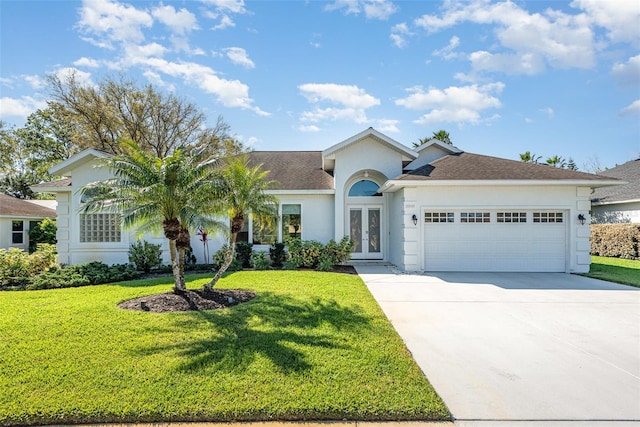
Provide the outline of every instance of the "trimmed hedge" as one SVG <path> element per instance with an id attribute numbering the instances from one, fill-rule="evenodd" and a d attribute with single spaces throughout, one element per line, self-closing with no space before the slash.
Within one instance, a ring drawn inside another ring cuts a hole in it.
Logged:
<path id="1" fill-rule="evenodd" d="M 593 224 L 590 226 L 591 230 L 591 255 L 622 258 L 629 259 L 640 259 L 640 224 Z"/>

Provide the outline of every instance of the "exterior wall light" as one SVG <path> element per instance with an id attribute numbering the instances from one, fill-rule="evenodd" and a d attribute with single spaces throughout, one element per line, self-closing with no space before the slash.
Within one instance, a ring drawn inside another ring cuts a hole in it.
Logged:
<path id="1" fill-rule="evenodd" d="M 418 219 L 416 215 L 414 214 L 413 213 L 412 220 L 415 226 L 416 224 L 417 226 Z"/>
<path id="2" fill-rule="evenodd" d="M 581 225 L 584 225 L 586 220 L 585 216 L 583 214 L 579 214 L 578 217 L 578 219 Z"/>

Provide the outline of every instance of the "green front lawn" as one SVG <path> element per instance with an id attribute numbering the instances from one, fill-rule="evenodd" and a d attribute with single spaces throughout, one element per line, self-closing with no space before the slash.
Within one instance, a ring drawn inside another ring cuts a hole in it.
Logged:
<path id="1" fill-rule="evenodd" d="M 219 282 L 219 287 L 250 289 L 259 294 L 254 300 L 228 309 L 201 312 L 157 313 L 126 311 L 115 306 L 123 300 L 171 290 L 171 277 L 71 289 L 0 293 L 0 425 L 153 421 L 319 420 L 449 419 L 448 411 L 420 370 L 358 276 L 330 273 L 282 271 L 258 272 L 233 273 Z M 190 275 L 188 288 L 200 288 L 208 278 Z"/>
<path id="2" fill-rule="evenodd" d="M 591 268 L 589 273 L 583 274 L 585 276 L 599 279 L 633 286 L 640 287 L 640 261 L 596 256 L 592 256 Z"/>

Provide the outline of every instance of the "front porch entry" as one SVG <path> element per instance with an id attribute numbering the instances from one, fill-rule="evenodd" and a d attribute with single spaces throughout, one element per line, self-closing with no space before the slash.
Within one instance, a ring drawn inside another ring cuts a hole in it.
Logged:
<path id="1" fill-rule="evenodd" d="M 384 255 L 382 244 L 384 234 L 382 230 L 383 224 L 382 218 L 383 205 L 350 205 L 348 209 L 349 233 L 351 239 L 354 243 L 354 249 L 352 253 L 352 259 L 357 260 L 382 260 Z"/>

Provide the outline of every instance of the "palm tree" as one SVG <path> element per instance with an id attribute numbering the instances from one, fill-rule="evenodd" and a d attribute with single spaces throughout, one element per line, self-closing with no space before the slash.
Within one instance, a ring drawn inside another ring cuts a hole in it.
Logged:
<path id="1" fill-rule="evenodd" d="M 433 132 L 432 136 L 419 139 L 418 143 L 413 143 L 413 148 L 416 148 L 434 139 L 436 139 L 447 144 L 452 145 L 452 142 L 450 138 L 450 134 L 444 130 L 440 130 L 437 132 Z"/>
<path id="2" fill-rule="evenodd" d="M 526 152 L 519 155 L 520 156 L 520 160 L 525 163 L 532 163 L 537 164 L 539 161 L 541 157 L 531 153 L 530 151 L 526 151 Z"/>
<path id="3" fill-rule="evenodd" d="M 207 290 L 211 290 L 233 261 L 237 236 L 249 215 L 262 224 L 272 224 L 277 218 L 278 198 L 265 192 L 275 182 L 266 180 L 269 171 L 261 171 L 261 165 L 253 167 L 249 166 L 247 156 L 233 157 L 221 170 L 222 190 L 220 194 L 222 204 L 231 222 L 229 246 L 224 262 L 212 280 L 203 287 Z"/>
<path id="4" fill-rule="evenodd" d="M 558 168 L 565 168 L 566 164 L 566 162 L 564 158 L 557 155 L 555 155 L 552 157 L 547 158 L 546 163 L 548 165 Z"/>
<path id="5" fill-rule="evenodd" d="M 125 228 L 136 228 L 138 235 L 161 230 L 169 241 L 169 248 L 174 280 L 174 292 L 179 293 L 186 291 L 184 277 L 184 255 L 190 244 L 190 230 L 198 226 L 205 226 L 209 228 L 219 228 L 221 224 L 213 219 L 219 209 L 211 195 L 218 194 L 217 189 L 215 162 L 205 158 L 195 150 L 179 149 L 162 159 L 146 152 L 134 141 L 126 141 L 122 146 L 123 153 L 104 161 L 116 178 L 88 185 L 81 191 L 88 199 L 83 209 L 84 212 L 107 211 L 119 212 L 122 216 L 122 223 Z"/>

